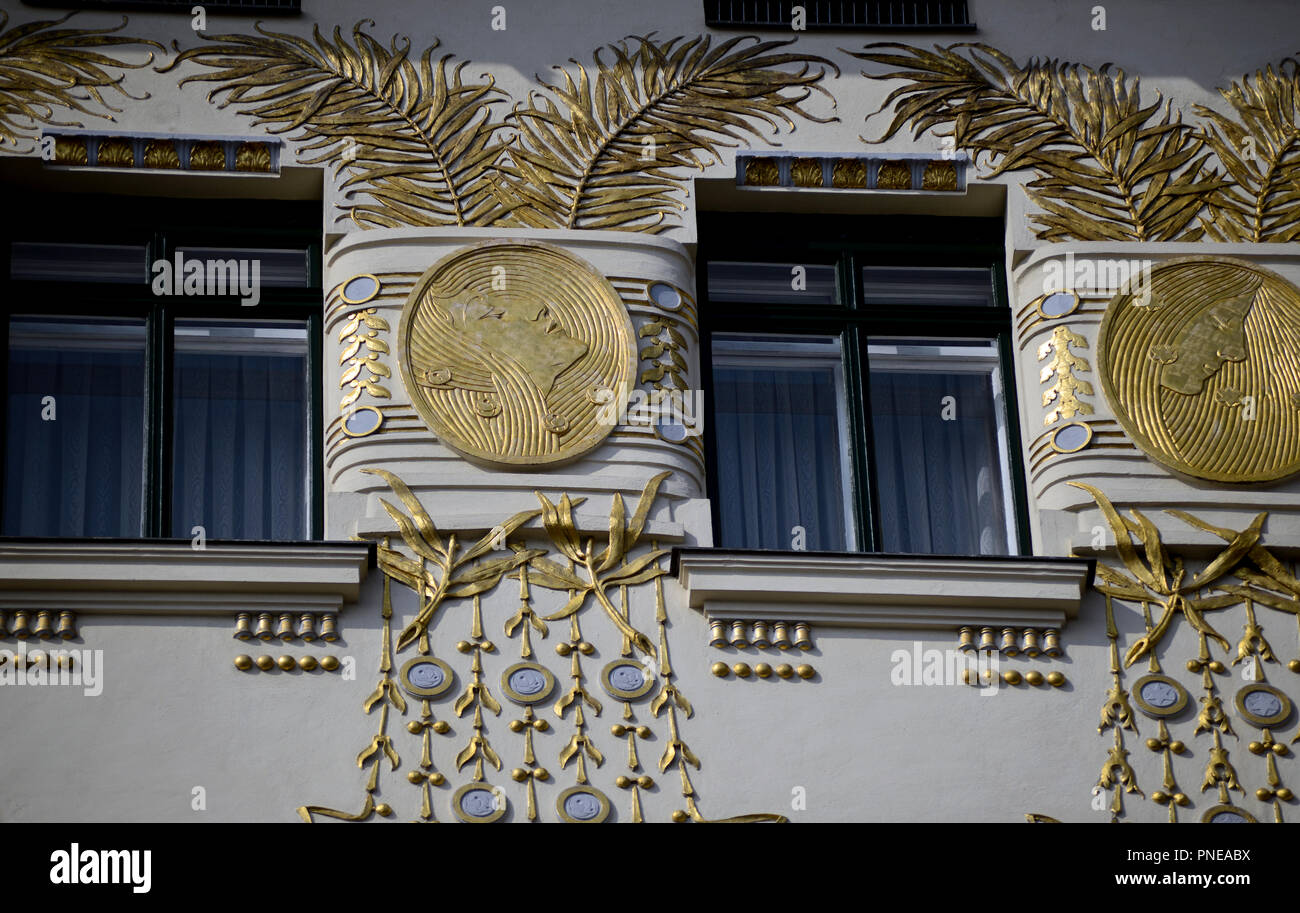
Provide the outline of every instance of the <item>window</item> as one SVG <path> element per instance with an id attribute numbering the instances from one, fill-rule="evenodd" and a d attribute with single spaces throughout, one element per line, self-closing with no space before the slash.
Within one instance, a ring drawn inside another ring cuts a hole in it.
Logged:
<path id="1" fill-rule="evenodd" d="M 163 201 L 75 197 L 59 204 L 46 200 L 23 211 L 52 214 L 23 222 L 3 244 L 5 371 L 3 473 L 0 534 L 29 537 L 193 537 L 198 526 L 206 539 L 305 540 L 321 536 L 319 366 L 310 354 L 320 350 L 319 228 L 311 226 L 317 207 L 294 203 Z M 52 216 L 74 211 L 87 230 L 68 230 Z M 114 225 L 111 237 L 97 238 L 94 225 Z"/>
<path id="2" fill-rule="evenodd" d="M 710 493 L 715 509 L 715 540 L 720 547 L 961 555 L 1009 555 L 1023 551 L 1024 509 L 1010 366 L 1010 320 L 1002 275 L 1001 222 L 981 219 L 944 220 L 891 217 L 841 222 L 788 216 L 766 223 L 751 216 L 701 216 L 700 270 L 708 351 Z"/>

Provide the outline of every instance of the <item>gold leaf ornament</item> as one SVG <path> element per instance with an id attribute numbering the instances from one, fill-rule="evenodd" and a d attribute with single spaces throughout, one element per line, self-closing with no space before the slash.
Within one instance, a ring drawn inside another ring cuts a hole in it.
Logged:
<path id="1" fill-rule="evenodd" d="M 58 19 L 32 21 L 6 29 L 9 19 L 8 13 L 0 10 L 0 145 L 16 144 L 38 124 L 65 127 L 82 127 L 80 122 L 56 119 L 56 110 L 60 108 L 113 121 L 112 113 L 121 111 L 105 101 L 103 90 L 110 90 L 132 100 L 144 100 L 148 95 L 133 96 L 120 86 L 126 74 L 113 75 L 111 71 L 143 68 L 153 61 L 152 51 L 142 63 L 128 63 L 97 49 L 137 45 L 165 50 L 158 42 L 116 34 L 128 24 L 125 15 L 117 26 L 99 29 L 57 28 L 75 14 L 70 13 Z"/>
<path id="2" fill-rule="evenodd" d="M 947 126 L 957 148 L 986 154 L 991 177 L 1027 167 L 1035 172 L 1026 192 L 1042 212 L 1030 216 L 1042 240 L 1191 241 L 1204 233 L 1194 222 L 1209 198 L 1227 184 L 1209 164 L 1212 154 L 1203 139 L 1174 115 L 1171 103 L 1159 98 L 1144 107 L 1138 81 L 1106 66 L 1096 69 L 1066 62 L 1032 59 L 1023 66 L 998 49 L 979 43 L 960 43 L 931 51 L 887 41 L 846 54 L 891 68 L 887 72 L 862 74 L 875 79 L 902 80 L 904 84 L 890 92 L 879 112 L 893 106 L 895 116 L 880 138 L 863 141 L 879 144 L 909 125 L 917 137 L 935 127 Z"/>
<path id="3" fill-rule="evenodd" d="M 1232 110 L 1232 116 L 1199 104 L 1193 108 L 1205 120 L 1199 134 L 1215 153 L 1233 182 L 1212 195 L 1208 214 L 1201 219 L 1208 236 L 1216 241 L 1285 242 L 1300 240 L 1300 61 L 1287 57 L 1275 70 L 1270 66 L 1218 90 Z"/>
<path id="4" fill-rule="evenodd" d="M 1117 552 L 1129 574 L 1099 565 L 1099 575 L 1106 583 L 1096 586 L 1101 592 L 1127 600 L 1160 604 L 1163 609 L 1161 616 L 1147 633 L 1134 642 L 1126 654 L 1124 664 L 1126 668 L 1154 651 L 1170 628 L 1176 615 L 1181 614 L 1194 629 L 1218 642 L 1226 650 L 1231 648 L 1228 641 L 1205 620 L 1203 612 L 1224 608 L 1237 602 L 1235 596 L 1192 598 L 1190 594 L 1215 582 L 1255 548 L 1265 514 L 1257 516 L 1251 526 L 1239 533 L 1217 529 L 1231 539 L 1229 546 L 1189 582 L 1185 582 L 1182 560 L 1171 560 L 1161 543 L 1158 529 L 1140 511 L 1132 510 L 1134 520 L 1124 519 L 1100 490 L 1085 483 L 1072 481 L 1066 484 L 1082 489 L 1091 495 L 1111 529 Z M 1140 556 L 1134 542 L 1135 535 L 1142 551 Z M 1189 521 L 1200 527 L 1201 522 L 1190 517 Z M 1169 511 L 1173 515 L 1191 517 L 1176 511 Z"/>
<path id="5" fill-rule="evenodd" d="M 701 168 L 748 137 L 759 137 L 765 125 L 776 135 L 782 125 L 793 130 L 792 114 L 821 124 L 838 119 L 814 116 L 803 105 L 814 91 L 830 96 L 818 83 L 828 71 L 840 72 L 833 62 L 821 57 L 776 51 L 792 43 L 739 36 L 714 45 L 712 35 L 690 38 L 633 37 L 595 52 L 591 69 L 573 60 L 574 70 L 560 68 L 559 81 L 533 93 L 507 117 L 520 133 L 502 173 L 502 197 L 523 200 L 526 205 L 513 215 L 532 227 L 660 231 L 666 212 L 682 209 L 683 180 L 674 174 L 676 168 Z"/>
<path id="6" fill-rule="evenodd" d="M 379 502 L 397 525 L 404 542 L 422 561 L 430 562 L 440 573 L 436 574 L 388 549 L 380 548 L 380 560 L 387 573 L 416 590 L 422 597 L 422 608 L 415 620 L 400 633 L 396 648 L 399 652 L 423 635 L 445 599 L 473 597 L 494 588 L 506 574 L 541 556 L 541 550 L 511 549 L 512 554 L 475 565 L 475 561 L 495 548 L 507 545 L 508 538 L 521 526 L 537 517 L 540 510 L 521 511 L 487 533 L 463 553 L 454 533 L 443 540 L 420 501 L 402 480 L 386 470 L 372 468 L 361 471 L 383 478 L 410 514 L 383 499 Z"/>
<path id="7" fill-rule="evenodd" d="M 503 125 L 492 122 L 492 105 L 505 99 L 492 80 L 466 83 L 461 74 L 468 62 L 451 64 L 451 54 L 434 59 L 437 40 L 417 57 L 412 57 L 408 39 L 392 38 L 387 48 L 363 29 L 375 22 L 362 19 L 353 28 L 350 43 L 336 26 L 331 40 L 315 26 L 312 40 L 255 26 L 258 35 L 199 35 L 208 43 L 181 51 L 160 73 L 190 62 L 214 69 L 212 73 L 187 76 L 180 82 L 216 82 L 208 100 L 222 97 L 221 106 L 234 105 L 260 125 L 271 125 L 271 132 L 297 135 L 304 164 L 334 163 L 336 175 L 345 175 L 341 188 L 366 198 L 350 207 L 352 220 L 362 227 L 490 225 L 510 210 L 492 191 L 492 172 L 506 145 L 496 135 Z"/>

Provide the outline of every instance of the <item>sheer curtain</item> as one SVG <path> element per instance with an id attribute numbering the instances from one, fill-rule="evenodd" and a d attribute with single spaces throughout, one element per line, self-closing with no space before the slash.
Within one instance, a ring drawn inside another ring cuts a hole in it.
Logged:
<path id="1" fill-rule="evenodd" d="M 994 342 L 895 343 L 873 338 L 869 346 L 871 410 L 881 549 L 888 552 L 964 555 L 1008 553 L 1007 461 L 999 426 L 1000 391 L 997 387 L 997 351 Z"/>
<path id="2" fill-rule="evenodd" d="M 36 537 L 132 537 L 142 535 L 144 392 L 146 334 L 144 320 L 102 320 L 90 318 L 46 318 L 15 316 L 10 320 L 3 534 Z"/>
<path id="3" fill-rule="evenodd" d="M 714 335 L 714 438 L 717 444 L 718 490 L 721 527 L 719 539 L 722 546 L 778 549 L 841 550 L 848 548 L 844 446 L 844 394 L 838 337 L 767 337 L 720 334 Z"/>
<path id="4" fill-rule="evenodd" d="M 174 386 L 172 536 L 187 537 L 200 525 L 208 538 L 265 539 L 309 539 L 309 452 L 307 332 L 304 322 L 236 322 L 177 320 L 175 341 Z"/>

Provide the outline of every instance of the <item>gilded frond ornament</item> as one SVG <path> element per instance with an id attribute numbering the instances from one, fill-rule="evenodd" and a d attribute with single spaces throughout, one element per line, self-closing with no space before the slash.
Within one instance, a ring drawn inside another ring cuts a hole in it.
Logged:
<path id="1" fill-rule="evenodd" d="M 565 494 L 556 505 L 538 492 L 545 527 L 557 549 L 574 564 L 574 571 L 544 557 L 534 557 L 530 563 L 530 580 L 539 586 L 570 591 L 570 600 L 560 611 L 545 617 L 546 622 L 566 618 L 578 613 L 592 595 L 623 636 L 649 657 L 657 657 L 656 648 L 646 635 L 634 628 L 612 603 L 607 590 L 612 587 L 627 587 L 654 580 L 666 572 L 657 563 L 669 550 L 655 549 L 626 564 L 620 564 L 641 537 L 660 486 L 670 473 L 662 472 L 647 482 L 630 519 L 621 495 L 616 493 L 611 510 L 608 545 L 598 552 L 593 539 L 581 541 L 572 517 L 573 504 Z M 580 568 L 586 576 L 574 572 Z"/>
<path id="2" fill-rule="evenodd" d="M 703 166 L 708 156 L 760 134 L 762 126 L 793 129 L 792 115 L 827 123 L 803 107 L 813 91 L 828 95 L 818 83 L 836 65 L 822 57 L 773 51 L 790 43 L 735 38 L 714 46 L 709 36 L 660 40 L 640 36 L 596 52 L 591 71 L 575 61 L 576 75 L 562 69 L 563 81 L 535 92 L 501 122 L 494 118 L 493 105 L 507 98 L 486 73 L 481 82 L 463 81 L 465 62 L 450 64 L 451 54 L 434 60 L 435 43 L 414 60 L 408 40 L 394 37 L 386 47 L 364 30 L 370 19 L 355 25 L 350 42 L 336 26 L 331 40 L 316 29 L 312 40 L 257 27 L 258 35 L 213 35 L 208 44 L 183 50 L 161 73 L 191 61 L 216 71 L 181 80 L 219 83 L 208 99 L 235 106 L 275 132 L 297 134 L 307 164 L 332 162 L 345 190 L 369 198 L 350 207 L 353 220 L 362 227 L 507 224 L 543 228 L 662 230 L 667 213 L 684 208 L 677 197 L 685 188 L 673 169 Z"/>
<path id="3" fill-rule="evenodd" d="M 362 470 L 379 476 L 386 481 L 409 512 L 410 516 L 386 500 L 380 502 L 399 528 L 403 540 L 420 560 L 411 560 L 390 547 L 380 547 L 379 564 L 386 575 L 403 583 L 421 595 L 421 609 L 415 620 L 400 633 L 396 647 L 398 653 L 424 634 L 445 599 L 473 597 L 494 588 L 507 573 L 544 554 L 541 550 L 518 549 L 509 555 L 476 562 L 501 544 L 521 526 L 539 515 L 537 510 L 519 512 L 488 533 L 464 551 L 453 533 L 443 539 L 418 499 L 398 477 L 382 469 Z M 431 563 L 438 573 L 426 568 Z"/>
<path id="4" fill-rule="evenodd" d="M 39 124 L 64 127 L 81 127 L 80 123 L 56 119 L 56 109 L 62 108 L 112 121 L 112 112 L 120 112 L 105 99 L 104 92 L 108 90 L 138 101 L 150 96 L 133 96 L 120 86 L 126 74 L 113 75 L 111 71 L 138 69 L 153 61 L 152 51 L 141 63 L 129 63 L 94 49 L 138 45 L 163 49 L 157 42 L 116 34 L 128 24 L 125 16 L 116 27 L 97 29 L 59 28 L 72 14 L 53 20 L 32 21 L 5 30 L 9 16 L 0 10 L 0 145 L 15 144 Z"/>
<path id="5" fill-rule="evenodd" d="M 1111 529 L 1124 570 L 1099 564 L 1097 589 L 1105 595 L 1130 602 L 1159 605 L 1163 611 L 1153 627 L 1130 647 L 1124 661 L 1125 668 L 1153 652 L 1168 631 L 1176 615 L 1181 614 L 1195 630 L 1217 642 L 1225 651 L 1230 649 L 1229 642 L 1206 621 L 1203 613 L 1237 604 L 1240 598 L 1232 594 L 1196 598 L 1192 594 L 1217 582 L 1235 569 L 1257 544 L 1266 514 L 1262 512 L 1247 529 L 1232 535 L 1228 545 L 1203 569 L 1189 580 L 1181 559 L 1168 554 L 1161 542 L 1159 529 L 1137 509 L 1130 510 L 1133 520 L 1123 517 L 1100 490 L 1086 483 L 1068 482 L 1073 486 L 1088 492 L 1094 499 Z M 1181 511 L 1169 511 L 1173 515 L 1191 522 L 1195 520 Z"/>
<path id="6" fill-rule="evenodd" d="M 1081 356 L 1074 353 L 1071 348 L 1088 348 L 1084 337 L 1064 326 L 1059 326 L 1054 329 L 1051 339 L 1041 345 L 1038 351 L 1038 360 L 1052 359 L 1040 371 L 1040 383 L 1045 383 L 1055 375 L 1056 382 L 1042 394 L 1042 406 L 1056 405 L 1044 416 L 1044 425 L 1050 425 L 1062 419 L 1069 419 L 1078 414 L 1084 415 L 1093 414 L 1093 407 L 1079 397 L 1094 393 L 1091 383 L 1076 376 L 1091 370 L 1089 362 Z"/>
<path id="7" fill-rule="evenodd" d="M 1289 573 L 1285 566 L 1256 541 L 1251 541 L 1245 552 L 1248 563 L 1234 570 L 1234 575 L 1245 582 L 1245 586 L 1222 584 L 1216 588 L 1240 598 L 1284 612 L 1300 618 L 1300 579 Z M 1169 512 L 1195 527 L 1211 533 L 1231 543 L 1237 543 L 1239 534 L 1230 529 L 1215 526 L 1182 511 Z"/>
<path id="8" fill-rule="evenodd" d="M 351 43 L 336 26 L 331 40 L 315 28 L 313 40 L 256 27 L 259 34 L 203 36 L 210 43 L 181 51 L 160 73 L 190 61 L 216 70 L 212 73 L 185 77 L 181 82 L 216 82 L 208 100 L 223 96 L 221 107 L 232 104 L 275 133 L 295 133 L 303 141 L 304 163 L 334 162 L 336 174 L 346 174 L 341 188 L 369 198 L 350 207 L 352 219 L 362 227 L 490 225 L 507 211 L 491 191 L 492 172 L 505 146 L 495 135 L 502 125 L 492 122 L 491 105 L 505 98 L 489 76 L 483 82 L 466 82 L 461 75 L 467 63 L 450 64 L 452 54 L 435 59 L 436 41 L 417 58 L 411 56 L 409 39 L 393 38 L 387 48 L 362 29 L 373 20 L 362 20 L 353 27 Z"/>
<path id="9" fill-rule="evenodd" d="M 390 330 L 389 323 L 377 314 L 377 308 L 372 307 L 352 313 L 338 333 L 338 339 L 343 348 L 339 360 L 340 365 L 347 363 L 348 367 L 343 371 L 339 383 L 340 388 L 352 388 L 340 399 L 340 409 L 344 410 L 365 392 L 377 398 L 392 398 L 388 388 L 379 383 L 380 377 L 391 377 L 391 371 L 381 358 L 389 352 L 388 344 L 377 336 L 380 332 Z"/>
<path id="10" fill-rule="evenodd" d="M 836 118 L 819 118 L 803 108 L 805 100 L 815 91 L 827 94 L 818 84 L 829 68 L 839 73 L 832 61 L 811 55 L 773 52 L 791 43 L 736 37 L 714 46 L 709 36 L 661 40 L 640 36 L 595 52 L 591 70 L 574 60 L 575 71 L 561 70 L 561 81 L 533 93 L 508 116 L 519 131 L 518 143 L 512 146 L 502 190 L 507 199 L 522 199 L 526 204 L 512 214 L 524 224 L 541 228 L 661 230 L 667 212 L 684 208 L 676 198 L 685 188 L 672 169 L 705 166 L 704 152 L 716 158 L 721 149 L 760 135 L 760 124 L 778 133 L 781 125 L 794 129 L 793 114 L 822 124 Z"/>
<path id="11" fill-rule="evenodd" d="M 659 771 L 679 770 L 683 806 L 670 813 L 673 821 L 707 822 L 688 768 L 701 769 L 701 760 L 686 743 L 680 724 L 695 712 L 678 687 L 668 651 L 669 618 L 663 590 L 661 559 L 669 552 L 652 540 L 638 550 L 667 472 L 649 478 L 630 514 L 619 494 L 611 500 L 608 541 L 602 549 L 578 536 L 572 510 L 585 500 L 562 494 L 556 500 L 539 494 L 543 510 L 518 512 L 466 551 L 458 546 L 455 535 L 440 533 L 422 503 L 400 478 L 382 469 L 366 469 L 386 482 L 402 506 L 380 499 L 414 560 L 395 546 L 390 536 L 382 536 L 377 555 L 384 577 L 381 611 L 379 683 L 362 705 L 367 715 L 378 710 L 376 732 L 356 757 L 357 767 L 368 772 L 358 813 L 315 804 L 298 807 L 298 816 L 309 823 L 325 818 L 356 822 L 396 815 L 394 807 L 383 800 L 382 775 L 406 766 L 404 778 L 419 790 L 418 821 L 434 821 L 434 790 L 450 786 L 451 777 L 473 776 L 448 797 L 453 815 L 464 822 L 488 823 L 499 820 L 511 809 L 505 788 L 487 782 L 488 768 L 501 770 L 504 762 L 489 740 L 503 705 L 489 691 L 489 660 L 498 649 L 485 635 L 483 598 L 507 573 L 519 579 L 522 608 L 504 624 L 506 632 L 530 625 L 532 586 L 569 591 L 569 604 L 551 618 L 568 617 L 569 639 L 556 644 L 556 653 L 570 660 L 572 687 L 554 706 L 555 715 L 572 721 L 574 731 L 558 751 L 558 771 L 572 771 L 578 784 L 559 793 L 555 809 L 561 821 L 598 822 L 610 815 L 609 799 L 591 780 L 602 775 L 607 757 L 586 714 L 601 715 L 602 706 L 586 687 L 582 660 L 599 652 L 581 631 L 582 607 L 593 594 L 624 641 L 619 656 L 600 673 L 600 683 L 623 707 L 623 722 L 609 728 L 613 738 L 628 737 L 628 771 L 641 769 L 633 739 L 656 737 L 649 724 L 637 724 L 632 704 L 659 690 L 649 702 L 650 715 L 667 723 L 666 744 Z M 533 739 L 551 728 L 533 709 L 553 699 L 557 677 L 537 659 L 513 664 L 501 672 L 501 694 L 525 710 L 522 718 L 508 721 L 509 731 L 523 735 L 523 766 L 511 770 L 510 779 L 522 785 L 528 821 L 539 818 L 538 787 L 553 777 L 539 762 Z M 468 675 L 437 656 L 430 626 L 438 606 L 447 599 L 471 599 L 469 638 L 455 643 L 455 650 L 470 657 Z M 453 731 L 446 720 L 434 720 L 433 702 L 450 699 L 458 675 L 463 689 L 449 709 L 460 719 L 472 718 L 472 732 L 443 772 L 435 769 L 431 734 L 446 735 Z M 632 626 L 631 588 L 653 582 L 657 646 Z M 407 586 L 420 597 L 420 613 L 393 644 L 393 582 Z M 513 538 L 519 529 L 541 513 L 545 532 L 566 561 L 549 561 L 542 549 L 527 549 Z M 418 704 L 419 716 L 400 727 L 420 740 L 419 760 L 395 744 L 401 730 L 389 733 L 390 715 L 406 716 L 411 706 L 403 691 Z M 653 777 L 608 774 L 617 789 L 653 790 Z M 719 820 L 738 822 L 783 822 L 780 814 L 752 813 Z M 418 642 L 418 649 L 398 670 L 393 656 L 406 645 Z M 630 821 L 644 821 L 639 791 L 633 793 Z M 533 628 L 545 638 L 549 629 L 539 621 Z M 649 657 L 632 659 L 637 648 Z"/>
<path id="12" fill-rule="evenodd" d="M 1109 751 L 1098 780 L 1098 786 L 1104 789 L 1110 789 L 1118 785 L 1123 787 L 1124 792 L 1132 794 L 1143 795 L 1136 782 L 1136 776 L 1128 760 L 1128 751 L 1117 742 Z M 1115 803 L 1120 804 L 1118 798 Z"/>
<path id="13" fill-rule="evenodd" d="M 897 43 L 876 43 L 852 56 L 894 69 L 867 77 L 905 81 L 888 95 L 881 110 L 896 105 L 892 122 L 877 142 L 884 142 L 910 124 L 917 136 L 931 128 L 948 124 L 957 148 L 987 154 L 992 177 L 1020 169 L 1033 169 L 1035 177 L 1027 186 L 1028 197 L 1044 211 L 1031 216 L 1042 240 L 1192 241 L 1204 233 L 1194 222 L 1207 195 L 1226 184 L 1209 164 L 1212 157 L 1204 142 L 1159 95 L 1151 105 L 1142 105 L 1138 80 L 1107 66 L 1096 69 L 1066 62 L 1032 59 L 1023 66 L 999 50 L 983 44 L 961 43 L 929 51 Z"/>
<path id="14" fill-rule="evenodd" d="M 1211 217 L 1202 220 L 1209 238 L 1220 241 L 1283 242 L 1300 240 L 1300 62 L 1288 57 L 1275 71 L 1272 66 L 1231 83 L 1229 88 L 1218 90 L 1232 108 L 1233 116 L 1196 104 L 1195 111 L 1207 120 L 1201 129 L 1202 138 L 1215 152 L 1234 183 L 1220 190 L 1210 201 Z"/>

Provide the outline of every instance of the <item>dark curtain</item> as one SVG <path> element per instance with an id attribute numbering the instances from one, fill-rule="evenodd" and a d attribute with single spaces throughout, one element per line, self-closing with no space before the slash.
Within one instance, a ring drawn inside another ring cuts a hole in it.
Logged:
<path id="1" fill-rule="evenodd" d="M 889 552 L 966 555 L 1007 553 L 1005 504 L 990 375 L 982 373 L 948 373 L 872 370 L 870 377 L 871 408 L 882 550 Z M 945 397 L 952 396 L 953 418 L 944 420 Z"/>
<path id="2" fill-rule="evenodd" d="M 845 550 L 846 542 L 837 390 L 832 371 L 714 366 L 715 415 L 722 546 L 791 549 L 794 526 L 804 527 L 807 550 Z"/>
<path id="3" fill-rule="evenodd" d="M 309 539 L 307 486 L 308 426 L 306 343 L 302 355 L 241 352 L 238 342 L 227 344 L 224 352 L 185 350 L 179 337 L 175 356 L 174 471 L 172 515 L 172 536 L 189 537 L 194 526 L 202 526 L 208 538 L 263 539 Z"/>
<path id="4" fill-rule="evenodd" d="M 7 400 L 5 486 L 3 532 L 7 535 L 38 537 L 134 537 L 142 534 L 145 333 L 143 322 L 103 322 L 39 321 L 16 318 L 11 323 Z"/>

